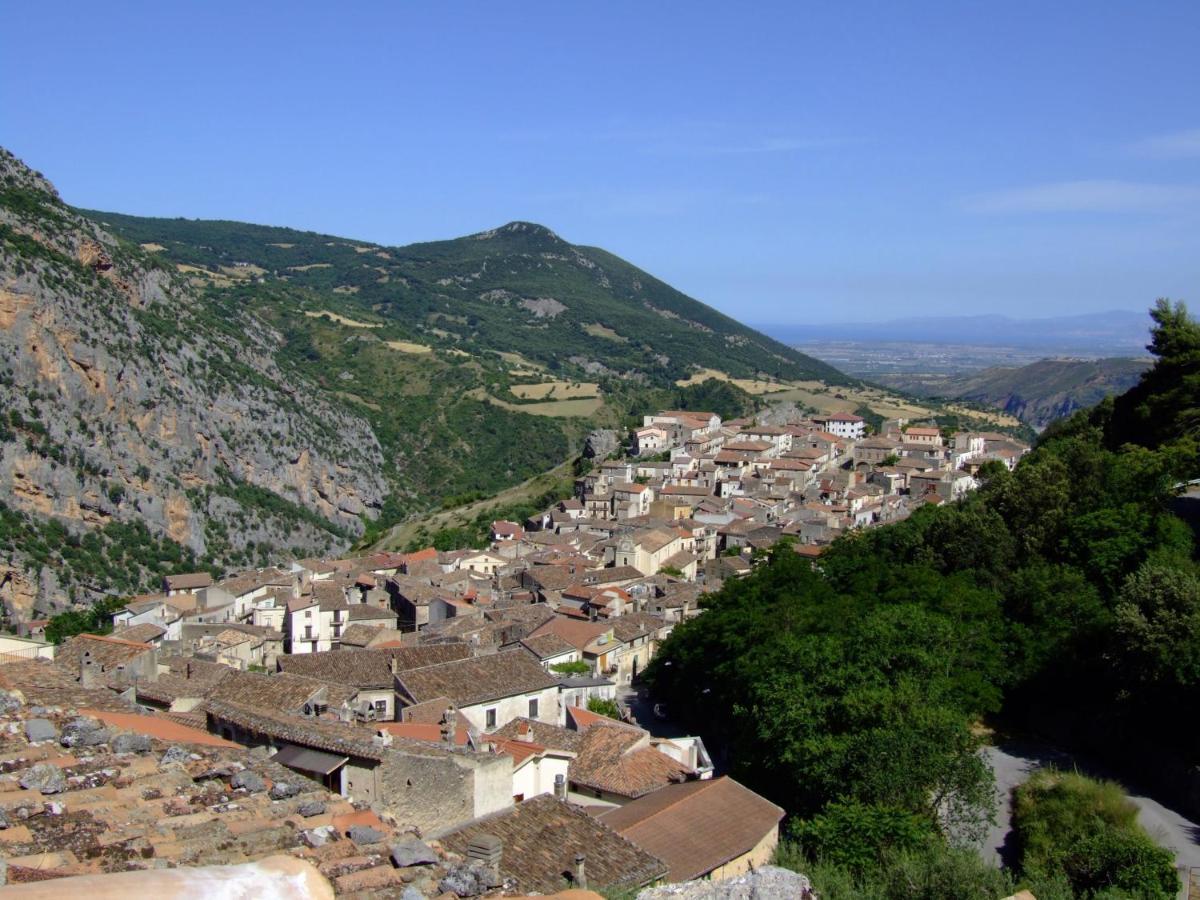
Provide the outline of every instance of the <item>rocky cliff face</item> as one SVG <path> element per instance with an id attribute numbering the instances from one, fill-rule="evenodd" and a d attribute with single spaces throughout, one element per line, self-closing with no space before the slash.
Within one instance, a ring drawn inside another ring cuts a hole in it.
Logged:
<path id="1" fill-rule="evenodd" d="M 50 183 L 0 148 L 0 501 L 12 510 L 55 519 L 76 535 L 117 522 L 142 522 L 154 534 L 215 562 L 251 562 L 268 549 L 319 552 L 348 544 L 377 513 L 385 493 L 380 446 L 368 423 L 330 402 L 309 385 L 281 370 L 273 356 L 282 339 L 258 319 L 204 304 L 179 275 L 65 207 Z M 49 609 L 68 600 L 72 573 L 31 571 L 21 548 L 0 543 L 0 580 L 27 586 L 7 599 L 13 605 Z"/>

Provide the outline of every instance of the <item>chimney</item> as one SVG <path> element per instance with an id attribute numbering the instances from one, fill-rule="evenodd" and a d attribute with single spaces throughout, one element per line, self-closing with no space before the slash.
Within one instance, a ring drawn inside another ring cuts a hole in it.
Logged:
<path id="1" fill-rule="evenodd" d="M 517 728 L 517 740 L 531 743 L 533 740 L 532 730 L 528 722 L 524 720 L 519 720 Z"/>
<path id="2" fill-rule="evenodd" d="M 554 788 L 554 795 L 557 799 L 565 801 L 567 798 L 567 784 L 565 776 L 561 773 L 555 775 Z"/>
<path id="3" fill-rule="evenodd" d="M 442 718 L 441 735 L 442 741 L 452 746 L 456 745 L 457 717 L 455 709 L 448 708 L 444 713 Z"/>
<path id="4" fill-rule="evenodd" d="M 574 858 L 575 869 L 574 872 L 574 886 L 581 890 L 587 890 L 587 881 L 585 867 L 585 855 L 582 853 L 577 853 Z"/>
<path id="5" fill-rule="evenodd" d="M 102 666 L 93 659 L 90 651 L 85 650 L 80 657 L 80 686 L 86 688 L 97 688 L 102 686 Z"/>
<path id="6" fill-rule="evenodd" d="M 488 834 L 481 834 L 470 840 L 467 847 L 467 859 L 475 860 L 483 864 L 486 869 L 489 880 L 489 887 L 497 887 L 502 883 L 500 868 L 503 850 L 503 843 L 498 837 Z"/>

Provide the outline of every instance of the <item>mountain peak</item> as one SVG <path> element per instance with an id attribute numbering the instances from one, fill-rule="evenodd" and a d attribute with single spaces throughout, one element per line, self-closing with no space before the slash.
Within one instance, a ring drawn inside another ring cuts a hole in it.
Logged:
<path id="1" fill-rule="evenodd" d="M 57 200 L 59 196 L 55 187 L 41 173 L 34 170 L 4 147 L 0 147 L 0 189 L 8 189 L 31 190 L 49 195 Z"/>
<path id="2" fill-rule="evenodd" d="M 540 224 L 522 221 L 512 221 L 500 227 L 479 233 L 472 236 L 475 240 L 488 240 L 501 236 L 515 235 L 538 241 L 549 243 L 563 243 L 562 239 L 550 229 Z"/>

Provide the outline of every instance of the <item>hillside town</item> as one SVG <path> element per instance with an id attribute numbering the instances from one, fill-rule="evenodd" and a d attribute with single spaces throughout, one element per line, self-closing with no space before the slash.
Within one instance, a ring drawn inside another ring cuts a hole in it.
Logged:
<path id="1" fill-rule="evenodd" d="M 701 878 L 738 876 L 770 862 L 785 811 L 727 776 L 697 735 L 682 734 L 639 682 L 673 627 L 702 613 L 701 595 L 751 571 L 761 551 L 786 541 L 796 553 L 816 558 L 839 535 L 905 518 L 921 505 L 950 503 L 976 487 L 978 470 L 992 461 L 1010 468 L 1030 448 L 1000 433 L 957 433 L 892 420 L 871 436 L 856 415 L 830 415 L 772 424 L 693 411 L 666 411 L 647 416 L 625 447 L 576 480 L 575 494 L 523 522 L 495 521 L 487 548 L 378 553 L 338 559 L 301 559 L 216 580 L 207 572 L 167 576 L 154 594 L 135 597 L 112 616 L 112 634 L 77 634 L 55 646 L 43 640 L 47 621 L 24 622 L 22 637 L 0 637 L 0 838 L 8 883 L 84 874 L 273 860 L 272 865 L 313 867 L 340 895 L 473 896 L 585 888 L 615 892 Z"/>

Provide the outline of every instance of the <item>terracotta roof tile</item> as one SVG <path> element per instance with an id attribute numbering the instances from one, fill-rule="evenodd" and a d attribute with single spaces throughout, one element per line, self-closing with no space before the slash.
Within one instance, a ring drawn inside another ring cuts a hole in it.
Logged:
<path id="1" fill-rule="evenodd" d="M 399 689 L 416 704 L 442 695 L 448 697 L 460 708 L 494 699 L 553 687 L 558 683 L 524 650 L 510 650 L 487 656 L 464 659 L 407 671 L 397 676 L 396 682 Z"/>
<path id="2" fill-rule="evenodd" d="M 346 649 L 278 657 L 277 664 L 280 671 L 322 681 L 367 688 L 390 688 L 393 683 L 393 663 L 400 672 L 463 659 L 471 656 L 469 647 L 462 643 L 442 644 L 392 648 Z"/>
<path id="3" fill-rule="evenodd" d="M 570 781 L 581 786 L 623 797 L 637 798 L 671 784 L 683 781 L 693 774 L 692 770 L 649 745 L 649 733 L 637 728 L 614 722 L 595 723 L 585 731 L 577 756 L 570 764 L 569 775 Z"/>
<path id="4" fill-rule="evenodd" d="M 668 869 L 664 863 L 578 809 L 549 795 L 539 795 L 508 810 L 480 819 L 440 837 L 441 844 L 453 852 L 465 854 L 470 841 L 477 836 L 493 835 L 503 843 L 501 876 L 515 880 L 517 891 L 551 893 L 561 890 L 569 881 L 577 854 L 585 855 L 588 886 L 594 890 L 632 889 L 647 885 L 661 878 Z"/>
<path id="5" fill-rule="evenodd" d="M 784 810 L 730 778 L 720 778 L 669 786 L 625 805 L 602 813 L 599 819 L 635 843 L 663 860 L 670 868 L 668 879 L 671 883 L 697 879 L 753 849 L 784 818 Z"/>

